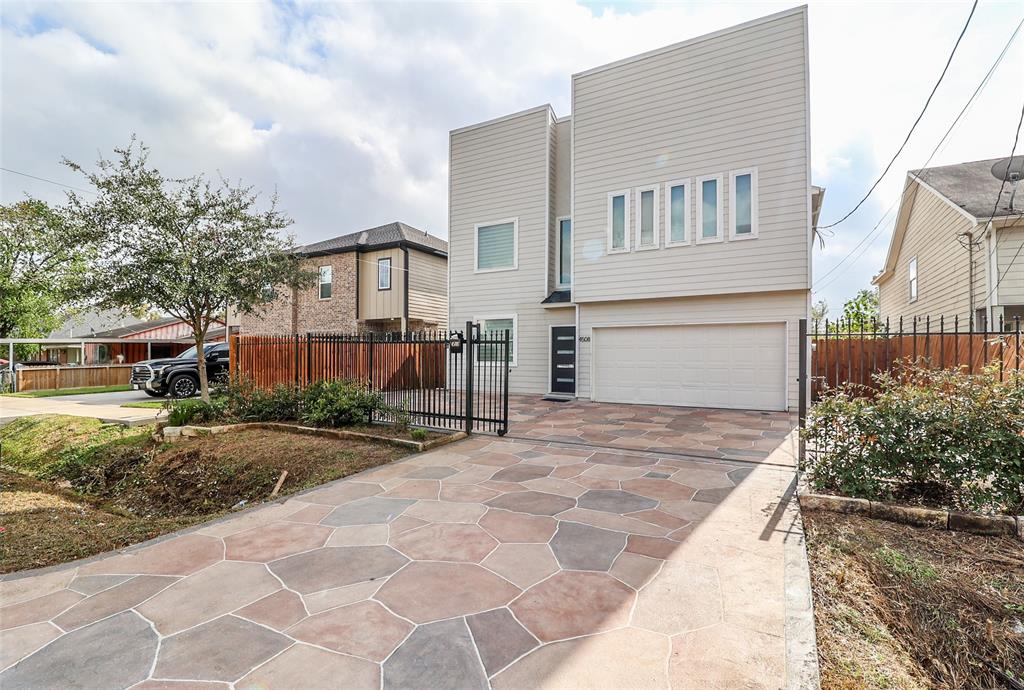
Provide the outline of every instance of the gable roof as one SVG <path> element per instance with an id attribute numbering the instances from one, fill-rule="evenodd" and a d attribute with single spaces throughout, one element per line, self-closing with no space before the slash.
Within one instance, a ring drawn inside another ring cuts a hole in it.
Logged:
<path id="1" fill-rule="evenodd" d="M 89 337 L 112 338 L 129 336 L 134 334 L 172 324 L 181 321 L 177 317 L 169 316 L 147 321 L 141 321 L 123 326 L 91 333 Z"/>
<path id="2" fill-rule="evenodd" d="M 433 253 L 447 256 L 448 242 L 401 222 L 393 222 L 384 225 L 344 235 L 299 247 L 296 251 L 307 256 L 316 256 L 354 251 L 368 251 L 406 244 Z"/>
<path id="3" fill-rule="evenodd" d="M 1024 206 L 1024 193 L 1019 199 L 1015 197 L 1015 209 L 1011 211 L 1009 205 L 1010 198 L 1013 191 L 1013 184 L 1004 184 L 991 173 L 992 165 L 1006 158 L 996 158 L 923 169 L 913 170 L 909 173 L 924 182 L 939 194 L 977 220 L 988 220 L 989 216 L 1000 217 L 1019 214 Z M 1024 160 L 1024 156 L 1013 156 L 1014 168 L 1019 169 Z"/>

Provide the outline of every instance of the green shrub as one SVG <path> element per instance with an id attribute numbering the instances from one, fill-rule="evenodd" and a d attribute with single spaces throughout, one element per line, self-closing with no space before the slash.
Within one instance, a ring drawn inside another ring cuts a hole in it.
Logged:
<path id="1" fill-rule="evenodd" d="M 997 367 L 975 374 L 949 370 L 934 371 L 910 367 L 894 373 L 876 375 L 877 392 L 870 398 L 850 387 L 830 392 L 810 411 L 805 437 L 811 447 L 807 468 L 808 479 L 813 489 L 874 500 L 899 500 L 963 510 L 1016 513 L 1024 512 L 1024 378 L 1016 374 L 1001 382 Z"/>
<path id="2" fill-rule="evenodd" d="M 419 442 L 423 442 L 427 440 L 429 434 L 426 430 L 421 428 L 416 428 L 418 429 L 413 429 L 410 433 L 411 439 Z"/>
<path id="3" fill-rule="evenodd" d="M 303 423 L 311 426 L 330 427 L 340 427 L 367 423 L 372 413 L 385 411 L 386 407 L 380 395 L 370 391 L 357 382 L 345 381 L 325 381 L 312 384 L 305 389 L 302 397 L 300 418 Z"/>
<path id="4" fill-rule="evenodd" d="M 169 401 L 168 426 L 182 426 L 192 424 L 203 424 L 220 420 L 225 416 L 226 405 L 223 400 L 215 399 L 208 403 L 200 400 Z"/>
<path id="5" fill-rule="evenodd" d="M 225 413 L 228 417 L 242 422 L 283 421 L 299 419 L 302 395 L 294 386 L 279 384 L 269 391 L 258 388 L 251 380 L 245 380 L 226 386 L 223 390 L 223 397 Z"/>

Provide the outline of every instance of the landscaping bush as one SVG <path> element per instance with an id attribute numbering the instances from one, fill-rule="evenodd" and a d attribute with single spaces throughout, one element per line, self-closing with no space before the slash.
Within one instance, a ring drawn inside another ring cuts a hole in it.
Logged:
<path id="1" fill-rule="evenodd" d="M 182 426 L 192 424 L 200 424 L 213 422 L 223 418 L 226 410 L 226 402 L 220 399 L 214 399 L 208 403 L 201 400 L 168 401 L 169 410 L 168 419 L 168 426 Z"/>
<path id="2" fill-rule="evenodd" d="M 300 418 L 303 423 L 311 426 L 338 427 L 367 423 L 374 412 L 387 412 L 388 408 L 379 394 L 370 391 L 357 382 L 345 381 L 321 381 L 308 386 L 303 393 Z"/>
<path id="3" fill-rule="evenodd" d="M 417 428 L 410 431 L 410 436 L 414 441 L 423 442 L 429 438 L 429 434 L 427 430 L 421 428 Z"/>
<path id="4" fill-rule="evenodd" d="M 224 416 L 244 422 L 283 421 L 299 419 L 303 393 L 291 385 L 279 384 L 269 391 L 262 390 L 249 380 L 243 380 L 223 388 Z"/>
<path id="5" fill-rule="evenodd" d="M 952 509 L 1016 514 L 1024 513 L 1024 377 L 1016 373 L 1003 382 L 996 367 L 975 375 L 953 370 L 937 371 L 908 367 L 896 372 L 875 375 L 878 389 L 871 398 L 851 387 L 828 392 L 809 414 L 805 437 L 812 447 L 806 469 L 808 480 L 815 490 L 874 500 L 895 500 Z"/>

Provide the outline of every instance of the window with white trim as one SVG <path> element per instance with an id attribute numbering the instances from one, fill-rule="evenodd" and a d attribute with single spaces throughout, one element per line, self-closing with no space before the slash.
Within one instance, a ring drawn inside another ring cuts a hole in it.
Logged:
<path id="1" fill-rule="evenodd" d="M 330 299 L 332 296 L 332 266 L 319 266 L 319 299 L 324 300 Z"/>
<path id="2" fill-rule="evenodd" d="M 918 261 L 916 256 L 911 258 L 908 265 L 908 281 L 909 301 L 914 303 L 918 298 Z"/>
<path id="3" fill-rule="evenodd" d="M 629 191 L 613 192 L 608 195 L 607 209 L 608 227 L 608 240 L 607 249 L 608 253 L 625 252 L 629 250 L 629 236 L 630 232 L 629 213 Z"/>
<path id="4" fill-rule="evenodd" d="M 572 238 L 571 219 L 567 217 L 558 219 L 557 264 L 557 287 L 562 288 L 571 287 L 572 255 Z"/>
<path id="5" fill-rule="evenodd" d="M 689 244 L 690 208 L 689 183 L 685 181 L 667 182 L 665 195 L 666 203 L 665 223 L 666 229 L 666 246 L 675 246 Z"/>
<path id="6" fill-rule="evenodd" d="M 636 207 L 637 229 L 636 248 L 639 250 L 659 248 L 658 200 L 657 187 L 650 188 L 637 188 L 636 193 Z"/>
<path id="7" fill-rule="evenodd" d="M 487 336 L 493 341 L 496 337 L 499 341 L 507 329 L 510 339 L 508 358 L 508 363 L 511 367 L 516 365 L 517 321 L 517 315 L 509 315 L 475 319 L 480 323 L 481 334 Z M 477 350 L 477 360 L 484 363 L 501 363 L 503 344 L 481 344 Z"/>
<path id="8" fill-rule="evenodd" d="M 509 219 L 486 224 L 479 224 L 475 226 L 475 238 L 476 272 L 486 272 L 508 270 L 514 270 L 517 266 L 517 251 L 518 219 Z"/>
<path id="9" fill-rule="evenodd" d="M 377 260 L 378 274 L 378 291 L 391 290 L 392 259 L 389 257 L 387 258 L 381 258 Z"/>
<path id="10" fill-rule="evenodd" d="M 697 183 L 697 243 L 722 241 L 722 175 L 699 177 Z"/>
<path id="11" fill-rule="evenodd" d="M 739 239 L 756 238 L 758 233 L 758 182 L 756 169 L 733 171 L 730 175 L 730 239 Z"/>

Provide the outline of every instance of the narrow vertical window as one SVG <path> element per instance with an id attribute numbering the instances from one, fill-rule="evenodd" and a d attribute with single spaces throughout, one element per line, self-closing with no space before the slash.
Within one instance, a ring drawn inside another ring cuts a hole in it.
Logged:
<path id="1" fill-rule="evenodd" d="M 699 196 L 697 208 L 698 220 L 698 242 L 713 242 L 722 240 L 721 226 L 722 222 L 721 188 L 722 184 L 722 176 L 718 175 L 698 179 L 698 192 Z"/>
<path id="2" fill-rule="evenodd" d="M 667 203 L 666 224 L 667 230 L 666 245 L 682 245 L 689 243 L 689 214 L 690 208 L 688 186 L 686 182 L 669 182 L 667 186 Z"/>
<path id="3" fill-rule="evenodd" d="M 628 217 L 628 193 L 613 193 L 608 196 L 608 252 L 615 252 L 628 251 L 629 222 Z"/>
<path id="4" fill-rule="evenodd" d="M 637 222 L 637 249 L 652 249 L 658 247 L 658 233 L 657 210 L 658 202 L 656 188 L 636 189 L 637 201 L 637 208 L 636 212 Z"/>
<path id="5" fill-rule="evenodd" d="M 391 290 L 391 258 L 382 258 L 378 260 L 378 290 Z"/>
<path id="6" fill-rule="evenodd" d="M 908 276 L 909 298 L 911 302 L 916 301 L 918 297 L 918 259 L 915 257 L 910 260 L 908 267 Z"/>
<path id="7" fill-rule="evenodd" d="M 323 300 L 332 298 L 332 266 L 319 266 L 319 299 Z"/>
<path id="8" fill-rule="evenodd" d="M 559 220 L 558 255 L 558 287 L 567 287 L 571 285 L 572 240 L 571 223 L 571 219 L 563 218 Z"/>
<path id="9" fill-rule="evenodd" d="M 731 236 L 736 239 L 757 237 L 758 214 L 757 209 L 757 170 L 745 170 L 743 171 L 736 171 L 731 174 L 730 219 Z"/>

